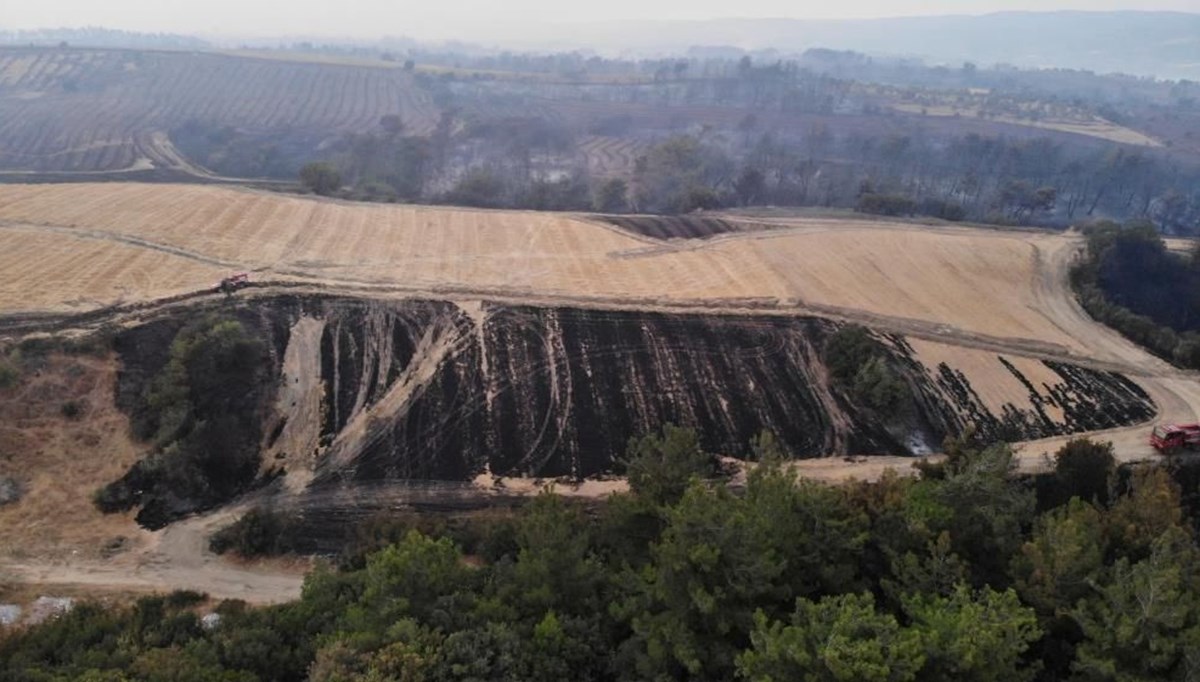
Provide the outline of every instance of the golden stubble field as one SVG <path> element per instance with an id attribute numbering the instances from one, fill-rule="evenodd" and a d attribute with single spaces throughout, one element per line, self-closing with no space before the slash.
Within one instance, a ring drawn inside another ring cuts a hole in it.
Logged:
<path id="1" fill-rule="evenodd" d="M 800 219 L 785 222 L 779 230 L 663 244 L 632 235 L 587 218 L 573 215 L 407 206 L 357 205 L 224 188 L 183 185 L 78 184 L 0 187 L 0 313 L 79 310 L 173 295 L 212 286 L 229 271 L 251 270 L 259 280 L 296 280 L 331 285 L 368 285 L 434 292 L 505 295 L 652 304 L 811 306 L 948 326 L 971 333 L 1082 348 L 1047 315 L 1037 283 L 1046 261 L 1074 242 L 1063 236 L 956 228 L 936 228 L 854 220 Z"/>

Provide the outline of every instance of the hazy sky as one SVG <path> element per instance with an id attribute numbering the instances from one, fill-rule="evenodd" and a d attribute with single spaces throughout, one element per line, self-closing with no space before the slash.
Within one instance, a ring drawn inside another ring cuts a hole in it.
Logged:
<path id="1" fill-rule="evenodd" d="M 533 24 L 608 20 L 697 19 L 738 17 L 851 18 L 943 14 L 975 14 L 1007 10 L 1039 10 L 1062 9 L 1102 10 L 1131 9 L 1200 12 L 1200 0 L 849 0 L 813 2 L 790 0 L 657 0 L 604 0 L 595 3 L 572 0 L 269 0 L 0 0 L 0 29 L 97 26 L 144 31 L 160 31 L 212 35 L 251 36 L 310 35 L 371 38 L 386 35 L 404 35 L 428 39 L 498 37 L 520 37 Z"/>

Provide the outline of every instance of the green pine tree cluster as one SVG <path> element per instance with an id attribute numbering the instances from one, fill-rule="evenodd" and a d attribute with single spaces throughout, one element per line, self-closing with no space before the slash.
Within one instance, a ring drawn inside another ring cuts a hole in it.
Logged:
<path id="1" fill-rule="evenodd" d="M 671 428 L 631 443 L 628 467 L 631 490 L 586 507 L 547 491 L 516 512 L 509 523 L 490 522 L 482 551 L 468 555 L 450 536 L 411 531 L 339 569 L 322 568 L 309 575 L 299 601 L 261 609 L 230 601 L 215 604 L 220 623 L 206 628 L 198 615 L 197 594 L 144 598 L 125 608 L 88 604 L 45 624 L 0 635 L 0 679 L 117 681 L 383 680 L 812 680 L 1189 680 L 1200 665 L 1200 554 L 1174 479 L 1165 468 L 1117 469 L 1109 446 L 1075 440 L 1060 452 L 1058 471 L 1039 480 L 1014 475 L 1012 450 L 1002 445 L 980 450 L 951 443 L 949 460 L 912 478 L 889 474 L 876 482 L 829 486 L 795 478 L 769 436 L 752 444 L 754 466 L 743 480 L 727 481 L 691 431 Z"/>

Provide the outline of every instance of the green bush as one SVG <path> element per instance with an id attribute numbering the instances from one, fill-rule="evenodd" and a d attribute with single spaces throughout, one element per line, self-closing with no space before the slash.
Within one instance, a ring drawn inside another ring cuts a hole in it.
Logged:
<path id="1" fill-rule="evenodd" d="M 910 216 L 916 213 L 917 207 L 916 202 L 909 198 L 902 195 L 894 194 L 864 193 L 859 197 L 856 207 L 857 212 L 889 216 Z"/>
<path id="2" fill-rule="evenodd" d="M 210 550 L 218 554 L 232 552 L 247 558 L 288 554 L 294 551 L 299 531 L 299 527 L 293 518 L 279 511 L 256 507 L 249 511 L 232 524 L 219 530 L 211 536 L 209 544 Z"/>
<path id="3" fill-rule="evenodd" d="M 154 451 L 96 497 L 100 509 L 126 509 L 142 503 L 138 521 L 153 529 L 192 511 L 223 502 L 246 490 L 258 474 L 263 399 L 268 389 L 266 347 L 263 341 L 238 321 L 210 315 L 196 320 L 181 329 L 171 344 L 169 361 L 147 386 L 132 415 L 136 434 L 152 441 Z"/>
<path id="4" fill-rule="evenodd" d="M 862 404 L 893 421 L 907 416 L 911 405 L 911 389 L 903 377 L 889 361 L 890 355 L 885 347 L 864 327 L 857 325 L 846 325 L 830 336 L 825 345 L 825 361 L 833 378 Z"/>
<path id="5" fill-rule="evenodd" d="M 884 356 L 876 355 L 869 360 L 856 372 L 852 385 L 853 393 L 870 408 L 882 414 L 898 416 L 905 411 L 909 403 L 910 391 L 906 382 L 887 362 Z"/>
<path id="6" fill-rule="evenodd" d="M 1116 469 L 1116 460 L 1112 444 L 1096 442 L 1086 438 L 1076 438 L 1069 441 L 1055 453 L 1055 476 L 1064 499 L 1078 497 L 1086 501 L 1103 504 L 1108 500 L 1111 481 Z"/>
<path id="7" fill-rule="evenodd" d="M 18 368 L 13 365 L 10 361 L 4 359 L 0 359 L 0 389 L 7 389 L 16 386 L 20 378 L 20 372 Z"/>
<path id="8" fill-rule="evenodd" d="M 850 384 L 861 368 L 873 358 L 885 353 L 885 349 L 871 334 L 869 330 L 859 325 L 844 325 L 826 339 L 824 357 L 829 371 L 836 380 Z"/>
<path id="9" fill-rule="evenodd" d="M 70 613 L 0 634 L 0 680 L 493 680 L 577 680 L 591 682 L 643 679 L 868 680 L 1188 679 L 1200 616 L 1200 557 L 1191 528 L 1197 513 L 1171 478 L 1181 471 L 1149 466 L 1128 472 L 1106 505 L 1075 500 L 1037 515 L 1030 483 L 1014 471 L 1014 453 L 1004 444 L 979 450 L 954 446 L 938 477 L 885 476 L 878 481 L 832 486 L 800 479 L 770 456 L 751 468 L 736 490 L 692 477 L 681 497 L 657 506 L 635 491 L 584 505 L 545 493 L 514 513 L 483 517 L 512 547 L 488 561 L 464 555 L 453 537 L 473 517 L 398 515 L 382 546 L 345 571 L 318 564 L 293 602 L 262 607 L 235 601 L 214 605 L 220 623 L 205 628 L 197 614 L 206 595 L 188 591 L 104 604 L 82 603 Z M 247 547 L 273 547 L 291 520 L 283 513 L 258 509 L 225 534 Z M 1059 473 L 1072 481 L 1105 467 L 1104 447 L 1074 445 L 1084 456 L 1059 454 Z M 443 529 L 432 538 L 405 524 Z"/>
<path id="10" fill-rule="evenodd" d="M 335 167 L 331 164 L 323 162 L 314 162 L 305 165 L 300 171 L 299 176 L 301 182 L 306 189 L 319 195 L 330 196 L 336 193 L 342 187 L 342 177 Z"/>
<path id="11" fill-rule="evenodd" d="M 1200 309 L 1200 263 L 1170 252 L 1152 226 L 1140 221 L 1132 221 L 1123 226 L 1110 222 L 1103 222 L 1083 229 L 1087 239 L 1086 258 L 1072 268 L 1069 280 L 1082 307 L 1094 318 L 1160 357 L 1179 366 L 1194 369 L 1200 368 L 1200 334 L 1197 330 L 1197 313 Z"/>

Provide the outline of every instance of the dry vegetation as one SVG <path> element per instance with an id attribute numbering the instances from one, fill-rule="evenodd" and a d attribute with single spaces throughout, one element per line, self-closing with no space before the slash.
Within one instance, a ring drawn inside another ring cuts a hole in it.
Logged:
<path id="1" fill-rule="evenodd" d="M 0 507 L 0 558 L 15 560 L 75 557 L 93 559 L 103 557 L 107 545 L 109 552 L 134 547 L 145 536 L 129 515 L 103 515 L 91 504 L 90 493 L 102 481 L 120 476 L 143 453 L 129 436 L 127 418 L 114 406 L 115 358 L 52 355 L 45 359 L 25 359 L 26 368 L 17 386 L 0 390 L 0 477 L 12 476 L 25 488 L 21 501 Z M 76 417 L 67 416 L 74 409 L 79 409 Z"/>

